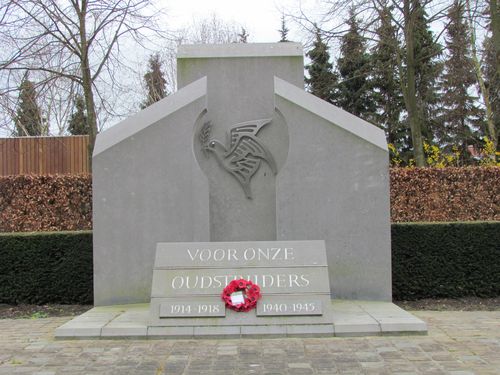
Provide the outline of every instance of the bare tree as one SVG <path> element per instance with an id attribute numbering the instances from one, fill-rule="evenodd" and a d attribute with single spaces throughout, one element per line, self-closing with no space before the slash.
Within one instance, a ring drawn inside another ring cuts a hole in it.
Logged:
<path id="1" fill-rule="evenodd" d="M 241 42 L 239 34 L 243 27 L 233 22 L 228 22 L 223 20 L 214 13 L 210 17 L 199 19 L 194 19 L 191 24 L 184 27 L 176 31 L 174 39 L 170 39 L 159 48 L 165 76 L 167 92 L 175 92 L 177 85 L 176 74 L 177 76 L 176 63 L 177 47 L 181 44 L 222 44 L 237 43 Z"/>
<path id="2" fill-rule="evenodd" d="M 74 98 L 77 92 L 82 90 L 73 80 L 60 79 L 46 82 L 42 81 L 42 83 L 37 85 L 39 88 L 42 95 L 40 95 L 40 105 L 41 107 L 48 126 L 52 126 L 53 133 L 51 133 L 49 128 L 47 130 L 47 134 L 52 134 L 63 135 L 67 130 L 68 121 L 72 111 Z"/>
<path id="3" fill-rule="evenodd" d="M 232 22 L 226 22 L 220 18 L 214 13 L 210 17 L 198 20 L 194 20 L 192 24 L 179 31 L 178 36 L 178 43 L 203 44 L 215 44 L 236 43 L 240 41 L 239 33 L 242 27 Z"/>
<path id="4" fill-rule="evenodd" d="M 68 80 L 56 79 L 49 73 L 40 71 L 19 70 L 3 71 L 0 72 L 0 131 L 6 135 L 16 134 L 16 129 L 13 114 L 19 105 L 20 95 L 19 87 L 25 74 L 29 71 L 30 78 L 38 94 L 37 97 L 43 120 L 42 132 L 45 136 L 51 134 L 51 125 L 54 130 L 54 124 L 58 134 L 64 133 L 64 118 L 70 98 L 68 94 L 76 85 L 73 81 Z"/>
<path id="5" fill-rule="evenodd" d="M 99 89 L 99 80 L 113 81 L 117 68 L 122 65 L 121 50 L 125 41 L 131 40 L 143 46 L 147 38 L 163 35 L 158 23 L 159 11 L 150 0 L 13 0 L 0 5 L 0 39 L 4 47 L 0 53 L 0 70 L 3 74 L 0 81 L 7 82 L 13 72 L 27 70 L 47 73 L 46 81 L 69 80 L 79 85 L 84 96 L 90 134 L 89 156 L 91 155 L 98 130 L 98 107 L 103 105 L 103 96 Z"/>
<path id="6" fill-rule="evenodd" d="M 376 21 L 377 15 L 372 5 L 371 0 L 324 0 L 319 2 L 315 2 L 313 7 L 304 8 L 302 3 L 298 1 L 298 6 L 282 11 L 283 16 L 297 24 L 300 28 L 306 32 L 303 42 L 306 48 L 311 47 L 315 43 L 317 29 L 320 31 L 325 41 L 332 49 L 340 44 L 341 37 L 349 31 L 349 27 L 345 21 L 349 17 L 351 9 L 356 18 L 362 20 L 362 28 L 364 32 L 370 31 L 371 27 Z"/>

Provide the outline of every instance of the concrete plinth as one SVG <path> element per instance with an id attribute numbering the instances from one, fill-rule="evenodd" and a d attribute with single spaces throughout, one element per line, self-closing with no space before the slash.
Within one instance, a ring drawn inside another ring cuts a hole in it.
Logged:
<path id="1" fill-rule="evenodd" d="M 198 329 L 191 327 L 156 327 L 148 325 L 149 315 L 149 304 L 141 304 L 106 306 L 96 307 L 64 324 L 55 330 L 55 337 L 59 339 L 79 339 L 144 338 L 152 339 L 161 338 L 173 339 L 194 338 L 234 338 L 324 336 L 362 336 L 385 335 L 418 334 L 427 334 L 427 326 L 425 322 L 407 312 L 390 302 L 366 301 L 332 300 L 333 324 L 297 325 L 290 327 L 277 325 L 255 326 L 221 326 L 205 327 Z"/>

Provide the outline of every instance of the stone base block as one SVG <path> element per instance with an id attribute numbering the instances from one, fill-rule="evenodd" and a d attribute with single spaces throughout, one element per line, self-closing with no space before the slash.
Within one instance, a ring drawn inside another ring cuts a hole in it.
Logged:
<path id="1" fill-rule="evenodd" d="M 307 336 L 311 337 L 330 336 L 361 336 L 382 335 L 427 334 L 427 328 L 426 323 L 390 302 L 333 300 L 332 304 L 333 324 L 299 325 L 264 325 L 249 326 L 157 327 L 149 325 L 149 304 L 96 307 L 58 327 L 55 331 L 55 337 L 59 339 L 67 339 L 74 338 L 87 339 L 100 338 L 104 339 L 117 338 L 168 338 L 173 339 L 196 338 L 253 338 L 290 337 Z"/>

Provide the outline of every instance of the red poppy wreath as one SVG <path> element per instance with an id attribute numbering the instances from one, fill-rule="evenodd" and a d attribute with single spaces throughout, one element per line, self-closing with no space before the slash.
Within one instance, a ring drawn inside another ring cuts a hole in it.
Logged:
<path id="1" fill-rule="evenodd" d="M 256 307 L 257 302 L 261 296 L 260 291 L 260 287 L 248 280 L 240 279 L 231 281 L 224 289 L 221 295 L 222 300 L 224 301 L 227 307 L 235 311 L 242 312 L 247 312 Z M 235 298 L 232 293 L 238 294 L 238 292 L 242 292 L 243 299 L 241 298 Z"/>

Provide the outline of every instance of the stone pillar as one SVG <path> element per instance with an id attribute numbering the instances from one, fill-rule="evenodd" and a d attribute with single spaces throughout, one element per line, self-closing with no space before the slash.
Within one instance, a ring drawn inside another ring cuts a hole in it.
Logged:
<path id="1" fill-rule="evenodd" d="M 303 54 L 301 45 L 297 43 L 281 43 L 276 44 L 187 45 L 178 47 L 178 84 L 180 88 L 202 77 L 207 76 L 207 111 L 199 120 L 195 127 L 194 151 L 197 159 L 209 182 L 210 234 L 210 241 L 276 240 L 276 173 L 285 164 L 288 150 L 288 133 L 285 121 L 275 110 L 274 101 L 274 75 L 303 89 Z M 268 157 L 257 161 L 258 170 L 248 178 L 249 182 L 246 192 L 236 177 L 224 167 L 232 158 L 231 152 L 230 131 L 238 124 L 267 119 L 271 120 L 261 127 L 256 136 L 254 147 L 264 147 L 269 153 Z M 204 149 L 199 137 L 202 128 L 208 121 L 212 125 L 206 141 L 217 140 L 219 144 L 213 151 Z"/>

